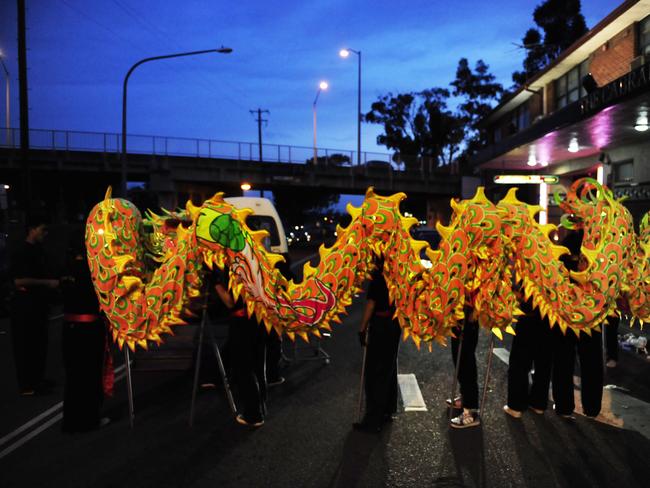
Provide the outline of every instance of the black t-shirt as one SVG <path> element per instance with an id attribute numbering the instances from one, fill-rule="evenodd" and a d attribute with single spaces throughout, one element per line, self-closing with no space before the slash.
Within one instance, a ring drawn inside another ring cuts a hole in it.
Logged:
<path id="1" fill-rule="evenodd" d="M 22 278 L 45 279 L 49 277 L 45 252 L 40 244 L 34 244 L 24 241 L 17 248 L 11 260 L 10 271 L 13 280 Z M 28 297 L 35 300 L 42 300 L 46 301 L 48 298 L 48 291 L 47 287 L 41 285 L 17 286 L 16 298 L 24 297 Z"/>
<path id="2" fill-rule="evenodd" d="M 367 299 L 371 299 L 375 301 L 375 313 L 379 312 L 382 313 L 390 311 L 390 312 L 394 311 L 394 307 L 390 305 L 388 290 L 384 276 L 379 270 L 375 270 L 372 275 L 372 277 L 367 294 Z"/>
<path id="3" fill-rule="evenodd" d="M 68 264 L 68 275 L 73 279 L 69 280 L 62 280 L 61 287 L 63 292 L 64 312 L 75 314 L 99 314 L 99 303 L 94 288 L 89 268 L 85 257 L 81 256 L 73 259 Z"/>

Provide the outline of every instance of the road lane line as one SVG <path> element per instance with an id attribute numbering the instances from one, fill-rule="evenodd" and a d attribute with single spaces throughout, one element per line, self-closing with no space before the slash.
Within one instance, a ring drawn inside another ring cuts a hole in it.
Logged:
<path id="1" fill-rule="evenodd" d="M 61 409 L 63 405 L 63 402 L 59 402 L 45 411 L 35 417 L 0 439 L 0 446 L 4 445 L 10 440 L 17 436 L 50 415 Z M 126 374 L 125 369 L 125 365 L 121 365 L 115 369 L 115 382 L 122 380 Z M 47 423 L 48 427 L 52 423 Z M 16 442 L 20 443 L 22 439 Z M 62 418 L 62 413 L 60 418 Z M 33 437 L 32 435 L 29 439 Z"/>
<path id="2" fill-rule="evenodd" d="M 419 387 L 417 380 L 414 374 L 398 374 L 398 382 L 403 403 L 404 411 L 428 411 Z"/>
<path id="3" fill-rule="evenodd" d="M 39 422 L 44 418 L 50 415 L 62 407 L 63 403 L 64 402 L 60 402 L 39 415 L 35 417 L 10 433 L 1 438 L 0 439 L 0 446 L 4 444 L 11 439 L 15 437 L 24 431 L 28 429 L 33 425 Z"/>
<path id="4" fill-rule="evenodd" d="M 0 459 L 12 452 L 19 447 L 27 442 L 31 439 L 59 421 L 63 418 L 63 414 L 59 413 L 54 417 L 19 439 L 0 452 Z"/>

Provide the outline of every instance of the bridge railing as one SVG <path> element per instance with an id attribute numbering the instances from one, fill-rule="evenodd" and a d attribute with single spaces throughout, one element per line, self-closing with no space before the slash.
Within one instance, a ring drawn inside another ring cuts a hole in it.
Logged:
<path id="1" fill-rule="evenodd" d="M 204 158 L 216 158 L 260 161 L 260 148 L 258 143 L 196 138 L 173 137 L 149 135 L 127 134 L 127 152 L 137 154 L 150 154 L 160 156 L 186 156 Z M 29 129 L 30 149 L 119 153 L 121 149 L 121 134 L 117 133 L 39 129 Z M 314 158 L 313 147 L 270 144 L 262 144 L 262 161 L 267 162 L 303 163 Z M 18 148 L 20 144 L 20 130 L 16 128 L 0 128 L 0 147 Z M 335 155 L 341 155 L 349 160 L 351 165 L 357 164 L 356 151 L 327 148 L 318 148 L 317 157 L 328 159 Z M 361 163 L 373 160 L 391 162 L 392 154 L 362 151 Z M 341 161 L 342 157 L 336 156 L 337 161 Z"/>

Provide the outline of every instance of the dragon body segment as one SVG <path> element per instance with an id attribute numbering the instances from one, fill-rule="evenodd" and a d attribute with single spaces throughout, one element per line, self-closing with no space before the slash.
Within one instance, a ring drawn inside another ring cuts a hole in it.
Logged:
<path id="1" fill-rule="evenodd" d="M 425 250 L 432 264 L 428 269 L 419 260 L 420 251 L 429 244 L 411 239 L 409 230 L 417 221 L 400 215 L 399 204 L 406 195 L 378 196 L 370 188 L 361 207 L 347 206 L 353 220 L 346 228 L 337 228 L 337 240 L 330 248 L 320 247 L 318 265 L 305 264 L 301 283 L 285 279 L 275 266 L 283 257 L 267 252 L 262 243 L 267 233 L 248 229 L 246 218 L 252 211 L 235 209 L 219 193 L 198 207 L 188 203 L 184 212 L 162 216 L 149 213 L 144 222 L 138 210 L 128 201 L 106 197 L 88 216 L 86 235 L 88 259 L 101 306 L 112 325 L 113 335 L 119 344 L 146 346 L 148 340 L 159 342 L 161 333 L 170 333 L 172 325 L 183 324 L 192 300 L 200 295 L 203 266 L 230 269 L 230 288 L 236 297 L 243 296 L 249 314 L 288 337 L 316 335 L 338 321 L 376 263 L 375 256 L 383 257 L 383 270 L 404 336 L 411 337 L 417 343 L 445 342 L 452 329 L 463 318 L 469 306 L 479 323 L 501 337 L 522 312 L 517 307 L 523 293 L 554 325 L 588 333 L 616 311 L 616 298 L 625 297 L 633 314 L 642 321 L 650 320 L 650 216 L 643 217 L 638 238 L 629 213 L 608 189 L 589 179 L 576 181 L 561 204 L 563 209 L 574 216 L 575 226 L 584 228 L 583 269 L 570 273 L 559 259 L 568 250 L 553 243 L 548 236 L 557 227 L 537 224 L 534 217 L 540 208 L 517 201 L 514 188 L 496 205 L 486 198 L 481 187 L 471 200 L 452 201 L 453 214 L 448 226 L 437 225 L 442 238 L 438 250 Z M 177 226 L 168 225 L 171 217 L 183 223 Z M 153 230 L 147 235 L 142 235 L 145 225 Z"/>

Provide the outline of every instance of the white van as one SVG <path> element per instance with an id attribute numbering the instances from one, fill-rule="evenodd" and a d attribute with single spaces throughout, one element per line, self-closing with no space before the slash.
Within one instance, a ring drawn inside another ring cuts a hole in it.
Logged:
<path id="1" fill-rule="evenodd" d="M 273 204 L 269 199 L 260 197 L 229 197 L 224 200 L 230 204 L 239 209 L 247 208 L 252 209 L 254 213 L 248 216 L 246 221 L 248 226 L 253 230 L 267 230 L 269 234 L 267 249 L 274 253 L 280 254 L 288 259 L 288 246 L 284 228 L 276 209 Z"/>

